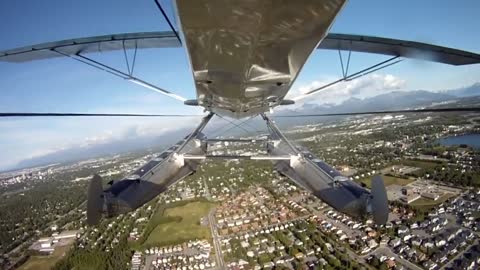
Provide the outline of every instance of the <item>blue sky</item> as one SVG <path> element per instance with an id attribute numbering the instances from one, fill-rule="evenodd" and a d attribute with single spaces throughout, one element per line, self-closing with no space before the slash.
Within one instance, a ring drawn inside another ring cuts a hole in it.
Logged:
<path id="1" fill-rule="evenodd" d="M 24 111 L 45 112 L 49 111 L 154 113 L 198 113 L 198 110 L 182 106 L 181 103 L 69 59 L 62 58 L 20 64 L 0 63 L 0 112 Z M 87 1 L 78 2 L 54 0 L 44 1 L 0 1 L 0 34 L 2 38 L 0 50 L 57 40 L 117 33 L 168 30 L 167 26 L 152 0 L 127 1 L 123 0 Z M 349 2 L 333 25 L 332 32 L 370 35 L 420 41 L 480 52 L 480 42 L 478 13 L 480 2 L 475 0 L 455 1 L 357 1 Z M 86 142 L 104 141 L 114 138 L 119 139 L 133 126 L 142 131 L 139 135 L 164 131 L 168 128 L 192 124 L 196 121 L 172 119 L 163 120 L 109 119 L 67 119 L 0 119 L 0 169 L 8 167 L 23 159 L 61 149 L 82 145 Z M 459 67 L 409 60 L 385 70 L 354 85 L 344 85 L 329 96 L 317 96 L 317 101 L 329 101 L 341 94 L 344 99 L 355 92 L 342 90 L 364 86 L 365 91 L 355 95 L 363 97 L 393 90 L 441 90 L 467 86 L 479 81 L 480 65 Z M 184 49 L 145 50 L 138 53 L 135 75 L 188 98 L 195 98 L 193 82 Z M 292 89 L 293 94 L 336 78 L 341 75 L 337 52 L 320 51 L 313 54 Z M 384 59 L 386 57 L 364 54 L 353 54 L 350 71 L 356 70 Z M 93 57 L 125 70 L 123 51 Z M 171 16 L 171 1 L 163 1 Z"/>

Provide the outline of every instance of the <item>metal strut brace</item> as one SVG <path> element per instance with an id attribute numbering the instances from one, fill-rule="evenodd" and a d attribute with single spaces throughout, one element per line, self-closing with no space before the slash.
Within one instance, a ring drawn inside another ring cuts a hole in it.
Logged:
<path id="1" fill-rule="evenodd" d="M 249 135 L 249 131 L 242 127 L 241 124 L 238 124 L 233 121 L 230 120 L 217 114 L 217 116 L 223 120 L 228 122 L 236 127 L 241 129 L 246 132 L 247 136 Z M 246 123 L 246 121 L 243 123 L 242 124 Z"/>
<path id="2" fill-rule="evenodd" d="M 109 73 L 120 78 L 124 79 L 136 84 L 157 92 L 161 93 L 165 95 L 183 102 L 186 100 L 184 97 L 178 95 L 154 85 L 122 71 L 102 63 L 80 54 L 76 54 L 75 57 L 61 52 L 54 49 L 52 51 L 82 63 L 98 69 Z"/>
<path id="3" fill-rule="evenodd" d="M 347 63 L 346 64 L 346 68 L 344 68 L 344 63 L 341 50 L 339 48 L 338 50 L 339 58 L 341 66 L 342 71 L 342 75 L 345 80 L 348 76 L 348 71 L 350 62 L 351 54 L 351 44 L 352 42 L 350 40 L 350 47 L 348 55 Z"/>
<path id="4" fill-rule="evenodd" d="M 166 21 L 171 29 L 174 33 L 177 38 L 177 39 L 182 46 L 182 42 L 180 37 L 178 33 L 170 21 L 167 15 L 159 1 L 160 0 L 154 0 L 155 3 L 158 9 L 159 9 L 163 16 Z"/>
<path id="5" fill-rule="evenodd" d="M 346 68 L 345 73 L 345 77 L 348 76 L 348 72 L 350 63 L 351 55 L 352 50 L 351 49 L 352 42 L 350 40 L 350 47 L 348 57 Z"/>
<path id="6" fill-rule="evenodd" d="M 213 116 L 214 114 L 215 113 L 211 112 L 203 118 L 201 122 L 197 127 L 184 141 L 174 152 L 178 154 L 185 147 L 192 138 L 196 136 L 202 131 Z"/>
<path id="7" fill-rule="evenodd" d="M 138 78 L 125 73 L 119 70 L 92 59 L 82 55 L 78 54 L 75 56 L 77 56 L 84 60 L 89 62 L 100 66 L 111 70 L 120 74 L 128 78 L 129 81 L 136 84 L 163 94 L 181 101 L 184 102 L 186 99 L 178 95 L 166 90 L 147 82 Z M 75 59 L 77 58 L 72 58 Z"/>
<path id="8" fill-rule="evenodd" d="M 251 117 L 250 117 L 245 120 L 237 124 L 233 123 L 229 123 L 233 125 L 233 126 L 228 128 L 228 129 L 222 131 L 223 128 L 224 130 L 224 127 L 219 130 L 217 130 L 213 135 L 209 135 L 213 138 L 215 138 L 222 135 L 227 133 L 229 131 L 239 126 L 241 126 L 251 119 L 253 118 Z"/>
<path id="9" fill-rule="evenodd" d="M 292 158 L 289 156 L 261 156 L 239 155 L 191 155 L 185 154 L 187 155 L 183 155 L 183 158 L 189 160 L 195 160 L 216 159 L 221 159 L 226 160 L 224 159 L 245 160 L 289 160 Z"/>
<path id="10" fill-rule="evenodd" d="M 404 60 L 400 59 L 396 61 L 393 61 L 397 59 L 401 56 L 395 56 L 379 63 L 366 68 L 337 80 L 310 91 L 302 95 L 293 98 L 292 100 L 297 101 L 309 95 L 313 94 L 331 86 L 339 83 L 345 81 L 350 81 L 371 73 L 398 63 Z"/>
<path id="11" fill-rule="evenodd" d="M 128 57 L 125 46 L 125 40 L 123 40 L 122 47 L 123 45 L 123 50 L 126 64 L 129 76 L 130 75 L 132 74 L 130 70 L 129 60 Z"/>
<path id="12" fill-rule="evenodd" d="M 262 143 L 267 141 L 264 139 L 207 139 L 207 142 L 210 143 L 228 142 L 237 143 Z"/>
<path id="13" fill-rule="evenodd" d="M 342 75 L 344 79 L 347 76 L 344 68 L 342 54 L 341 55 L 341 51 L 339 48 L 338 52 L 340 60 L 341 67 L 342 71 Z"/>
<path id="14" fill-rule="evenodd" d="M 264 120 L 266 121 L 267 127 L 271 129 L 272 133 L 273 133 L 276 135 L 288 145 L 294 153 L 295 154 L 300 154 L 300 151 L 288 140 L 278 128 L 274 122 L 264 113 L 261 114 L 261 115 Z"/>
<path id="15" fill-rule="evenodd" d="M 137 51 L 138 47 L 137 44 L 137 40 L 135 40 L 135 47 L 132 66 L 130 73 L 130 76 L 133 76 L 134 69 L 136 60 Z"/>

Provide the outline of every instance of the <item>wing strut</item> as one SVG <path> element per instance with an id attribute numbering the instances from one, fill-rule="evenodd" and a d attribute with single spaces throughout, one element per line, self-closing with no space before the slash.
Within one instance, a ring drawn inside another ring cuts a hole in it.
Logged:
<path id="1" fill-rule="evenodd" d="M 339 50 L 339 54 L 342 68 L 343 78 L 337 80 L 327 84 L 315 89 L 309 91 L 299 96 L 292 98 L 292 100 L 297 101 L 302 99 L 308 96 L 319 92 L 325 89 L 341 82 L 354 80 L 366 75 L 377 71 L 393 65 L 403 61 L 403 59 L 397 59 L 401 56 L 394 56 L 386 60 L 354 73 L 350 75 L 347 74 L 348 70 L 348 66 L 350 62 L 350 55 L 349 55 L 347 64 L 347 68 L 345 71 L 343 67 L 343 61 Z"/>
<path id="2" fill-rule="evenodd" d="M 288 140 L 278 128 L 274 122 L 264 113 L 261 114 L 262 117 L 266 122 L 267 127 L 271 130 L 272 134 L 284 141 L 293 152 L 293 153 L 298 154 L 301 152 Z"/>
<path id="3" fill-rule="evenodd" d="M 110 66 L 102 63 L 98 61 L 94 60 L 79 53 L 74 56 L 66 54 L 52 48 L 52 51 L 75 60 L 90 66 L 109 73 L 120 78 L 124 79 L 141 86 L 157 92 L 178 100 L 183 102 L 187 100 L 187 99 L 183 97 L 161 88 L 151 83 L 144 81 L 139 78 Z"/>
<path id="4" fill-rule="evenodd" d="M 180 44 L 181 46 L 182 44 L 182 42 L 178 34 L 178 33 L 170 21 L 166 13 L 162 7 L 159 1 L 160 0 L 154 0 L 155 3 L 158 8 L 167 22 L 169 26 L 177 38 Z"/>

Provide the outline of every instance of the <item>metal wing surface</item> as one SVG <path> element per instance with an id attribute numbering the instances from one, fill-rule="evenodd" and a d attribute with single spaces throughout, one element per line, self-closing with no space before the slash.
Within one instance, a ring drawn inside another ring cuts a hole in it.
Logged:
<path id="1" fill-rule="evenodd" d="M 181 46 L 176 38 L 174 33 L 170 31 L 164 31 L 160 32 L 152 32 L 130 33 L 108 35 L 79 38 L 44 43 L 12 49 L 0 51 L 0 61 L 11 62 L 25 62 L 64 56 L 55 52 L 55 50 L 67 55 L 74 55 L 80 53 L 89 53 L 102 52 L 127 49 L 164 48 L 173 48 Z M 432 61 L 446 64 L 457 65 L 463 65 L 480 63 L 480 54 L 426 43 L 395 39 L 379 37 L 360 35 L 329 33 L 319 45 L 317 49 L 341 50 L 357 52 L 380 54 Z"/>
<path id="2" fill-rule="evenodd" d="M 453 65 L 464 65 L 480 63 L 480 54 L 470 52 L 431 44 L 411 41 L 379 37 L 359 35 L 341 34 L 331 33 L 319 44 L 318 49 L 323 49 L 342 50 L 358 52 L 380 54 L 432 61 Z"/>
<path id="3" fill-rule="evenodd" d="M 162 48 L 181 47 L 174 33 L 170 31 L 165 32 L 153 32 L 131 33 L 108 35 L 71 39 L 45 43 L 8 50 L 0 52 L 0 61 L 13 62 L 25 62 L 65 56 L 70 55 L 104 52 L 118 50 L 131 49 Z"/>

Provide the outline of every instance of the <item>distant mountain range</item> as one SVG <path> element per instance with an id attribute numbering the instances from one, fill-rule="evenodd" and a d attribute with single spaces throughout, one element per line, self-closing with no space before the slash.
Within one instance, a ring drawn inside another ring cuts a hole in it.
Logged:
<path id="1" fill-rule="evenodd" d="M 75 147 L 51 153 L 46 155 L 24 160 L 18 163 L 13 169 L 20 169 L 59 163 L 67 163 L 99 157 L 148 149 L 161 150 L 177 142 L 191 130 L 180 129 L 166 133 L 160 136 L 143 136 L 131 137 L 119 140 L 113 140 L 109 142 L 89 145 L 90 146 Z"/>
<path id="2" fill-rule="evenodd" d="M 277 113 L 278 115 L 295 114 L 311 114 L 368 111 L 379 110 L 394 110 L 427 106 L 443 102 L 465 99 L 465 97 L 480 96 L 480 82 L 467 87 L 458 89 L 436 92 L 432 92 L 423 90 L 411 91 L 395 91 L 363 99 L 355 98 L 351 98 L 338 105 L 324 104 L 305 104 L 301 107 L 294 110 L 283 110 Z M 13 169 L 17 169 L 59 163 L 71 162 L 80 160 L 150 148 L 161 148 L 161 146 L 168 146 L 178 141 L 183 136 L 192 130 L 185 129 L 179 129 L 160 136 L 144 137 L 136 137 L 112 141 L 107 143 L 91 145 L 87 147 L 79 147 L 63 150 L 43 156 L 22 161 L 16 165 Z M 299 125 L 323 121 L 325 118 L 276 118 L 277 122 L 281 128 L 286 126 Z M 250 123 L 251 126 L 258 127 L 265 124 L 261 121 L 257 120 Z M 233 132 L 228 135 L 234 135 Z"/>
<path id="3" fill-rule="evenodd" d="M 478 82 L 470 86 L 462 88 L 451 90 L 443 91 L 443 93 L 457 97 L 462 97 L 479 96 L 480 94 L 480 82 Z"/>
<path id="4" fill-rule="evenodd" d="M 294 110 L 283 110 L 280 114 L 314 114 L 329 113 L 352 112 L 372 111 L 391 110 L 395 110 L 425 106 L 429 106 L 435 103 L 450 101 L 461 98 L 475 96 L 480 96 L 480 82 L 468 87 L 458 89 L 434 92 L 424 90 L 408 91 L 394 91 L 368 98 L 363 99 L 355 98 L 351 98 L 338 105 L 324 104 L 312 104 L 306 103 L 301 107 Z"/>
<path id="5" fill-rule="evenodd" d="M 455 99 L 456 97 L 452 95 L 441 93 L 437 93 L 421 90 L 415 91 L 395 91 L 363 99 L 355 98 L 351 98 L 338 105 L 322 104 L 305 104 L 301 107 L 295 110 L 286 110 L 281 113 L 284 114 L 300 114 L 298 113 L 307 114 L 333 113 L 348 112 L 358 112 L 376 110 L 374 111 L 402 109 L 412 107 L 429 105 L 433 103 Z"/>
<path id="6" fill-rule="evenodd" d="M 469 97 L 477 96 L 480 97 L 480 82 L 463 88 L 435 92 L 423 90 L 405 91 L 394 91 L 363 99 L 355 98 L 351 98 L 338 105 L 330 104 L 314 104 L 306 103 L 301 107 L 294 110 L 283 110 L 278 112 L 277 115 L 314 114 L 333 113 L 356 112 L 372 111 L 393 110 L 398 110 L 411 108 L 426 107 L 448 102 L 457 101 L 463 104 L 470 102 Z M 340 117 L 306 117 L 302 118 L 278 118 L 277 122 L 280 127 L 290 127 L 294 125 L 314 124 L 323 121 L 334 121 Z"/>

